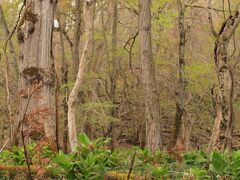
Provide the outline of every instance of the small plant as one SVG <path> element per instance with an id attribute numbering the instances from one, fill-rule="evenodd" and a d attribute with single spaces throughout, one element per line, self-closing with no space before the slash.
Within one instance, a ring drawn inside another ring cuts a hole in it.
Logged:
<path id="1" fill-rule="evenodd" d="M 184 162 L 187 166 L 194 167 L 203 168 L 207 168 L 208 164 L 209 164 L 207 154 L 202 151 L 198 151 L 200 152 L 189 152 L 184 154 L 183 156 Z"/>
<path id="2" fill-rule="evenodd" d="M 7 150 L 3 150 L 0 154 L 0 163 L 3 163 L 7 165 L 25 165 L 25 159 L 23 147 L 17 146 L 13 146 L 11 149 Z M 29 158 L 32 161 L 34 161 L 33 157 L 35 153 L 34 148 L 36 147 L 36 143 L 32 143 L 27 146 L 27 150 Z"/>
<path id="3" fill-rule="evenodd" d="M 165 166 L 160 166 L 152 168 L 152 172 L 151 174 L 152 178 L 159 179 L 164 179 L 169 178 L 169 168 Z"/>
<path id="4" fill-rule="evenodd" d="M 106 173 L 107 169 L 115 167 L 117 163 L 117 155 L 106 149 L 106 145 L 110 142 L 110 139 L 100 138 L 94 141 L 90 141 L 86 134 L 81 134 L 78 139 L 80 144 L 80 147 L 76 148 L 76 152 L 69 154 L 65 154 L 60 151 L 53 159 L 52 165 L 48 167 L 49 171 L 54 175 L 59 177 L 60 176 L 68 179 L 91 180 L 96 180 L 103 179 Z"/>
<path id="5" fill-rule="evenodd" d="M 214 178 L 219 178 L 236 179 L 240 179 L 240 151 L 235 151 L 237 152 L 230 153 L 224 152 L 226 153 L 214 152 L 212 154 L 210 168 L 210 170 L 213 174 Z"/>

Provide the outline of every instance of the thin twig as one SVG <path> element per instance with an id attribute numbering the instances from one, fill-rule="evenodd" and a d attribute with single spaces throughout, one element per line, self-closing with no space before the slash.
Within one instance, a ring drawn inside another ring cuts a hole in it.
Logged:
<path id="1" fill-rule="evenodd" d="M 0 154 L 1 153 L 7 144 L 9 140 L 9 137 L 5 142 L 0 150 Z"/>
<path id="2" fill-rule="evenodd" d="M 207 9 L 211 11 L 222 12 L 229 12 L 229 10 L 225 10 L 214 8 L 207 6 L 209 7 L 199 5 L 197 4 L 191 4 L 185 3 L 185 7 L 186 6 L 194 8 L 203 9 Z"/>
<path id="3" fill-rule="evenodd" d="M 127 180 L 129 180 L 131 175 L 131 173 L 133 169 L 134 164 L 136 155 L 136 150 L 135 150 L 131 163 L 128 175 Z"/>
<path id="4" fill-rule="evenodd" d="M 17 29 L 18 25 L 20 21 L 22 12 L 26 4 L 26 0 L 24 0 L 23 5 L 22 5 L 18 14 L 18 17 L 14 27 L 8 38 L 5 43 L 5 45 L 3 49 L 6 51 L 7 46 L 9 41 L 12 37 Z"/>
<path id="5" fill-rule="evenodd" d="M 132 53 L 133 47 L 135 43 L 136 39 L 139 34 L 139 30 L 138 30 L 133 37 L 129 38 L 127 42 L 125 43 L 124 48 L 128 53 L 129 55 L 129 65 L 132 73 L 134 74 L 132 66 Z M 130 48 L 128 51 L 127 46 L 128 44 L 130 47 Z M 132 42 L 132 43 L 129 42 L 133 41 Z"/>

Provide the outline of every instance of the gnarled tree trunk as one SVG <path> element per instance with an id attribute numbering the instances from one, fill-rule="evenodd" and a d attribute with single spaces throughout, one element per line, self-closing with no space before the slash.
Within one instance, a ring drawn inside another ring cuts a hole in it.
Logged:
<path id="1" fill-rule="evenodd" d="M 19 62 L 20 66 L 19 92 L 20 96 L 20 120 L 24 122 L 25 130 L 30 137 L 35 140 L 41 138 L 41 135 L 45 135 L 52 145 L 56 146 L 56 131 L 53 115 L 52 88 L 54 81 L 52 51 L 52 39 L 54 15 L 56 0 L 49 1 L 49 0 L 36 1 L 26 0 L 26 4 L 17 28 L 18 32 L 18 38 L 21 50 L 21 54 Z M 25 114 L 25 109 L 27 110 Z"/>
<path id="2" fill-rule="evenodd" d="M 216 70 L 217 68 L 218 85 L 215 98 L 216 103 L 216 114 L 215 121 L 211 138 L 209 144 L 208 148 L 208 152 L 213 151 L 219 138 L 222 131 L 223 136 L 223 140 L 221 144 L 223 149 L 227 148 L 231 149 L 232 144 L 233 112 L 233 77 L 230 66 L 229 62 L 228 53 L 228 45 L 231 38 L 233 34 L 238 26 L 240 22 L 240 9 L 238 9 L 236 13 L 232 17 L 232 15 L 224 22 L 217 36 L 215 44 L 214 55 Z"/>

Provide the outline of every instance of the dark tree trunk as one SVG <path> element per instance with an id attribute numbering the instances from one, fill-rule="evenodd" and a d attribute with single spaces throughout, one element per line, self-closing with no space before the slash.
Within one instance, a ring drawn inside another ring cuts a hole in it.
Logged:
<path id="1" fill-rule="evenodd" d="M 171 144 L 171 146 L 174 146 L 178 140 L 182 142 L 181 135 L 181 130 L 183 123 L 183 118 L 185 110 L 184 104 L 185 102 L 186 90 L 186 86 L 185 67 L 185 45 L 186 41 L 185 24 L 185 12 L 186 8 L 184 4 L 179 0 L 178 1 L 179 15 L 178 19 L 179 27 L 179 39 L 180 37 L 179 44 L 178 67 L 179 74 L 178 87 L 176 93 L 176 113 L 173 132 L 173 136 Z"/>
<path id="2" fill-rule="evenodd" d="M 214 53 L 215 64 L 217 71 L 218 83 L 218 87 L 216 88 L 215 97 L 216 105 L 215 110 L 216 108 L 216 114 L 215 121 L 211 138 L 209 144 L 208 148 L 208 152 L 212 152 L 216 146 L 216 145 L 221 133 L 223 136 L 223 140 L 220 144 L 222 149 L 226 149 L 231 150 L 232 146 L 232 140 L 233 118 L 233 76 L 232 74 L 228 56 L 228 46 L 229 42 L 240 22 L 240 9 L 233 16 L 231 15 L 223 24 L 216 38 Z"/>

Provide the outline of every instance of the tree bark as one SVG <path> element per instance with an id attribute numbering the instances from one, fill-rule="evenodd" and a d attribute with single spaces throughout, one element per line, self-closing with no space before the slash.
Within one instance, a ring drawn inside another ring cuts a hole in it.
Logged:
<path id="1" fill-rule="evenodd" d="M 151 28 L 151 12 L 150 8 L 151 0 L 140 0 L 140 15 L 139 19 L 140 39 L 141 44 L 140 45 L 141 49 L 140 50 L 141 63 L 142 73 L 142 78 L 144 89 L 144 93 L 146 112 L 146 146 L 152 151 L 156 151 L 157 149 L 162 147 L 161 130 L 160 112 L 159 97 L 157 83 L 155 75 L 155 69 L 153 59 L 152 51 Z"/>
<path id="2" fill-rule="evenodd" d="M 87 66 L 87 59 L 88 61 L 91 54 L 91 46 L 93 42 L 93 34 L 94 12 L 95 0 L 89 0 L 86 2 L 84 2 L 84 15 L 85 27 L 86 39 L 85 43 L 80 62 L 77 76 L 76 81 L 72 90 L 70 93 L 68 103 L 68 125 L 69 139 L 71 151 L 74 151 L 75 149 L 78 145 L 77 139 L 76 120 L 76 106 L 79 92 L 83 82 L 84 74 L 85 70 Z"/>
<path id="3" fill-rule="evenodd" d="M 81 0 L 75 0 L 75 20 L 74 33 L 73 42 L 72 57 L 73 65 L 74 77 L 76 78 L 78 71 L 80 51 L 80 43 L 81 27 Z"/>
<path id="4" fill-rule="evenodd" d="M 50 144 L 56 147 L 56 131 L 53 115 L 53 106 L 52 97 L 53 99 L 52 88 L 54 81 L 52 51 L 52 39 L 53 29 L 54 13 L 56 4 L 56 0 L 50 1 L 45 0 L 41 1 L 36 1 L 26 0 L 25 10 L 24 10 L 17 28 L 18 34 L 18 40 L 20 44 L 21 55 L 20 56 L 20 77 L 19 84 L 20 106 L 20 119 L 26 115 L 23 114 L 25 108 L 28 107 L 25 120 L 25 128 L 29 133 L 31 138 L 40 138 L 36 133 L 41 130 L 42 125 L 46 136 Z M 37 91 L 34 92 L 29 102 L 27 101 L 31 91 L 37 87 L 39 87 Z M 34 130 L 30 128 L 34 126 Z"/>
<path id="5" fill-rule="evenodd" d="M 68 83 L 68 66 L 66 60 L 65 51 L 64 36 L 63 32 L 65 28 L 65 25 L 62 24 L 62 20 L 60 15 L 58 15 L 59 29 L 60 40 L 61 52 L 61 82 L 62 86 L 64 86 L 62 95 L 62 99 L 63 111 L 64 111 L 63 116 L 63 122 L 64 126 L 63 133 L 63 150 L 66 154 L 68 151 L 68 113 L 68 103 L 67 105 L 68 97 L 68 87 L 66 86 Z"/>
<path id="6" fill-rule="evenodd" d="M 118 0 L 113 0 L 111 1 L 112 11 L 112 15 L 113 13 L 112 20 L 112 33 L 111 52 L 111 65 L 110 70 L 111 68 L 110 77 L 110 99 L 112 102 L 114 106 L 115 107 L 112 107 L 110 111 L 110 115 L 114 118 L 117 118 L 117 110 L 115 106 L 116 104 L 116 95 L 117 81 L 119 72 L 119 68 L 120 64 L 118 61 L 117 54 L 117 37 L 118 19 Z M 111 144 L 110 147 L 112 151 L 114 148 L 114 136 L 113 138 L 114 123 L 112 120 L 108 128 L 108 133 L 107 131 L 108 136 L 112 138 Z"/>
<path id="7" fill-rule="evenodd" d="M 185 109 L 184 104 L 186 92 L 186 86 L 185 67 L 185 45 L 186 41 L 185 24 L 185 12 L 186 8 L 184 4 L 179 0 L 178 1 L 179 15 L 178 19 L 179 27 L 179 39 L 180 37 L 179 44 L 178 64 L 178 71 L 179 76 L 178 85 L 178 89 L 176 93 L 176 113 L 173 132 L 173 136 L 171 144 L 171 146 L 174 146 L 179 139 L 181 142 L 181 128 L 183 124 L 183 117 Z"/>
<path id="8" fill-rule="evenodd" d="M 216 106 L 216 115 L 212 135 L 209 143 L 208 150 L 209 153 L 212 152 L 216 145 L 219 139 L 221 131 L 223 135 L 223 140 L 221 144 L 223 149 L 227 148 L 227 149 L 231 150 L 232 142 L 233 115 L 233 76 L 232 74 L 228 56 L 228 48 L 229 42 L 240 22 L 240 9 L 238 9 L 236 13 L 232 17 L 232 15 L 224 22 L 219 32 L 215 44 L 214 55 L 216 70 L 217 68 L 218 86 L 216 92 L 215 102 Z"/>

